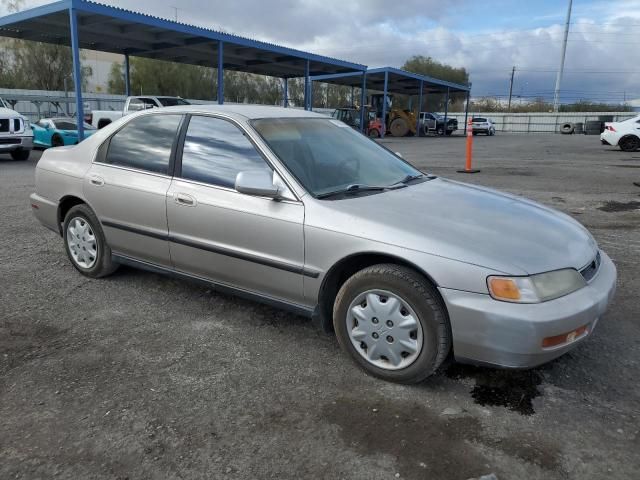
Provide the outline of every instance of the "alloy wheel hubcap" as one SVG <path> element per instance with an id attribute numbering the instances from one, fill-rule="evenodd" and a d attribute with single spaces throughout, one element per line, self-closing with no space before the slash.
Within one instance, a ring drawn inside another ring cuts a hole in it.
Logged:
<path id="1" fill-rule="evenodd" d="M 369 290 L 358 295 L 350 304 L 346 317 L 348 335 L 356 351 L 366 360 L 377 367 L 387 370 L 397 370 L 408 367 L 416 360 L 422 350 L 423 342 L 423 331 L 417 315 L 408 303 L 399 296 L 391 292 L 383 290 Z"/>
<path id="2" fill-rule="evenodd" d="M 97 259 L 98 252 L 97 241 L 90 225 L 83 217 L 74 217 L 69 223 L 67 229 L 67 242 L 73 261 L 79 266 L 86 269 L 93 267 Z"/>

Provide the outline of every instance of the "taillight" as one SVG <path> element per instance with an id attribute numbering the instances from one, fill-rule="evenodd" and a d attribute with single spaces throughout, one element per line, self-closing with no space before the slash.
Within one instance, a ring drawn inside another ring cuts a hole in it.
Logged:
<path id="1" fill-rule="evenodd" d="M 616 132 L 616 130 L 613 126 L 609 125 L 606 125 L 604 129 L 612 132 Z"/>

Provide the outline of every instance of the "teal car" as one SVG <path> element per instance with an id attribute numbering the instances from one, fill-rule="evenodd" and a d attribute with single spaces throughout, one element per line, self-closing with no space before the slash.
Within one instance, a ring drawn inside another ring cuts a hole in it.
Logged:
<path id="1" fill-rule="evenodd" d="M 78 143 L 78 139 L 77 124 L 75 119 L 66 117 L 52 118 L 42 119 L 35 123 L 31 124 L 34 136 L 34 146 L 44 148 L 55 147 L 67 145 L 73 145 Z M 86 138 L 95 133 L 96 129 L 85 122 L 84 124 L 84 134 Z"/>

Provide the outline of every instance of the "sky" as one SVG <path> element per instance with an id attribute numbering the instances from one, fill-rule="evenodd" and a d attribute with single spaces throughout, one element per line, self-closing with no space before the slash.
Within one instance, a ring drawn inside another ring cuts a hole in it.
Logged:
<path id="1" fill-rule="evenodd" d="M 568 0 L 405 0 L 398 2 L 383 0 L 109 0 L 105 3 L 158 16 L 207 27 L 376 67 L 383 66 L 400 67 L 411 55 L 424 55 L 457 67 L 465 67 L 470 73 L 473 96 L 507 96 L 512 66 L 516 67 L 514 90 L 516 101 L 539 97 L 552 98 L 560 57 Z M 562 102 L 570 102 L 581 99 L 616 103 L 640 97 L 640 0 L 574 0 L 562 89 Z M 25 0 L 28 7 L 50 2 L 39 0 Z"/>

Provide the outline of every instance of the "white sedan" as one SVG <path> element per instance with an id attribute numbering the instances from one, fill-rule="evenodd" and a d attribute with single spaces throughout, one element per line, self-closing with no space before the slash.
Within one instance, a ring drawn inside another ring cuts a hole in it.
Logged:
<path id="1" fill-rule="evenodd" d="M 640 115 L 622 122 L 609 122 L 605 123 L 605 128 L 600 137 L 602 143 L 608 145 L 615 146 L 619 146 L 621 150 L 628 152 L 632 152 L 640 149 Z"/>

